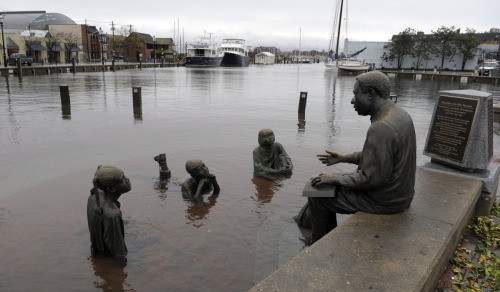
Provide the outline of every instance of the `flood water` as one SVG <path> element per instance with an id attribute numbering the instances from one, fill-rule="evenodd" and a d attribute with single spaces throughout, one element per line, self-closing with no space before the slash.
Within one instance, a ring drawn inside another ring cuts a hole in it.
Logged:
<path id="1" fill-rule="evenodd" d="M 327 149 L 345 153 L 361 150 L 369 122 L 369 117 L 359 117 L 350 104 L 355 77 L 324 72 L 322 64 L 305 64 L 203 69 L 185 68 L 162 68 L 113 72 L 66 74 L 1 78 L 0 87 L 0 291 L 53 291 L 60 290 L 83 291 L 246 291 L 306 248 L 303 239 L 308 234 L 298 228 L 292 219 L 306 201 L 300 194 L 307 179 L 323 171 L 351 171 L 350 165 L 323 166 L 315 156 Z M 123 268 L 107 260 L 90 258 L 90 241 L 86 218 L 86 205 L 96 167 L 103 164 L 120 167 L 131 180 L 132 190 L 120 198 L 125 226 L 125 240 L 128 248 L 127 265 Z M 500 90 L 491 85 L 400 79 L 392 79 L 392 93 L 399 95 L 398 104 L 410 113 L 416 126 L 418 154 L 422 153 L 434 105 L 439 90 L 470 88 L 493 93 L 495 103 L 500 101 Z M 291 178 L 273 182 L 253 177 L 252 151 L 258 145 L 257 136 L 261 128 L 271 128 L 292 159 L 295 168 Z M 185 170 L 185 161 L 200 158 L 217 177 L 221 190 L 219 197 L 205 196 L 204 204 L 194 204 L 183 200 L 179 184 L 189 176 Z M 158 165 L 152 157 L 164 152 L 173 177 L 167 185 L 158 184 Z M 72 113 L 62 112 L 59 85 L 69 85 Z M 300 91 L 308 92 L 305 122 L 298 119 L 297 111 Z M 142 87 L 142 110 L 133 114 L 132 87 Z M 500 152 L 499 129 L 495 123 L 494 152 Z"/>

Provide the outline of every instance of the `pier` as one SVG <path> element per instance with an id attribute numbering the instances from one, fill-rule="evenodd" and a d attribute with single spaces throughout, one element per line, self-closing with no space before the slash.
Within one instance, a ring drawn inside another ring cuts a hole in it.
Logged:
<path id="1" fill-rule="evenodd" d="M 437 71 L 411 70 L 401 70 L 383 69 L 379 71 L 384 73 L 390 77 L 401 78 L 408 78 L 416 80 L 432 80 L 447 81 L 465 83 L 486 83 L 491 84 L 498 85 L 500 77 L 498 76 L 475 76 L 473 72 L 453 71 Z"/>
<path id="2" fill-rule="evenodd" d="M 19 76 L 19 70 L 21 70 L 21 76 L 46 75 L 62 73 L 100 72 L 113 71 L 132 69 L 158 68 L 165 67 L 177 67 L 182 65 L 174 62 L 162 63 L 116 62 L 115 64 L 109 63 L 105 63 L 103 66 L 101 63 L 72 65 L 71 64 L 51 65 L 38 65 L 17 67 L 13 66 L 5 67 L 0 67 L 0 76 L 5 76 L 14 75 Z"/>

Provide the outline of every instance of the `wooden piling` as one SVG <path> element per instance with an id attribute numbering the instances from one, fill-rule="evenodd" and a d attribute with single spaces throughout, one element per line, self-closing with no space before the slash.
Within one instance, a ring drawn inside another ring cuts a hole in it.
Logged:
<path id="1" fill-rule="evenodd" d="M 299 104 L 298 113 L 301 114 L 305 114 L 306 105 L 307 101 L 307 92 L 300 92 Z"/>
<path id="2" fill-rule="evenodd" d="M 134 115 L 135 119 L 140 120 L 142 120 L 142 92 L 141 94 L 142 88 L 140 87 L 133 87 L 133 107 Z"/>
<path id="3" fill-rule="evenodd" d="M 61 103 L 62 113 L 63 119 L 70 119 L 71 115 L 71 109 L 70 100 L 69 87 L 67 86 L 60 86 L 60 93 Z"/>
<path id="4" fill-rule="evenodd" d="M 60 86 L 60 90 L 61 104 L 64 105 L 70 105 L 70 100 L 69 87 L 67 86 Z"/>
<path id="5" fill-rule="evenodd" d="M 17 67 L 17 72 L 20 79 L 22 79 L 23 72 L 22 71 L 21 59 L 19 58 L 18 58 L 16 63 Z"/>

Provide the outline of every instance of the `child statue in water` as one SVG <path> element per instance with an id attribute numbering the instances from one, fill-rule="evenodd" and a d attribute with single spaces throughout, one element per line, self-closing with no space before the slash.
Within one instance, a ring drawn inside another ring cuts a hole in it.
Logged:
<path id="1" fill-rule="evenodd" d="M 260 146 L 255 148 L 253 152 L 254 172 L 255 175 L 265 177 L 280 175 L 285 176 L 290 176 L 293 169 L 293 165 L 291 160 L 287 153 L 281 144 L 275 141 L 275 137 L 273 131 L 270 129 L 263 129 L 259 131 L 258 142 Z"/>
<path id="2" fill-rule="evenodd" d="M 213 195 L 218 195 L 220 191 L 220 188 L 216 179 L 215 175 L 211 174 L 208 169 L 202 161 L 198 159 L 192 159 L 187 161 L 186 166 L 186 170 L 192 177 L 187 179 L 181 184 L 182 190 L 183 198 L 198 201 L 202 195 L 208 193 L 213 189 Z"/>
<path id="3" fill-rule="evenodd" d="M 122 170 L 113 166 L 99 166 L 93 178 L 93 187 L 90 192 L 92 192 L 88 199 L 87 210 L 87 216 L 91 242 L 91 250 L 92 256 L 104 256 L 125 257 L 127 253 L 127 249 L 124 239 L 124 226 L 122 218 L 122 213 L 120 209 L 120 204 L 117 200 L 121 195 L 130 191 L 131 187 L 130 181 L 124 174 Z"/>

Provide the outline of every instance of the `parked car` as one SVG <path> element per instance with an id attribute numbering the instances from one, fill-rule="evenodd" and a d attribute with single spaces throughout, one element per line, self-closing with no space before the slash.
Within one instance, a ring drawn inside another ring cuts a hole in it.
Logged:
<path id="1" fill-rule="evenodd" d="M 30 57 L 28 57 L 24 54 L 16 53 L 14 53 L 10 55 L 8 61 L 8 65 L 15 66 L 17 65 L 18 59 L 21 63 L 21 65 L 26 65 L 31 66 L 33 62 L 33 59 Z"/>
<path id="2" fill-rule="evenodd" d="M 494 70 L 499 68 L 499 63 L 496 61 L 485 61 L 477 67 L 476 71 L 479 76 L 491 76 Z"/>

